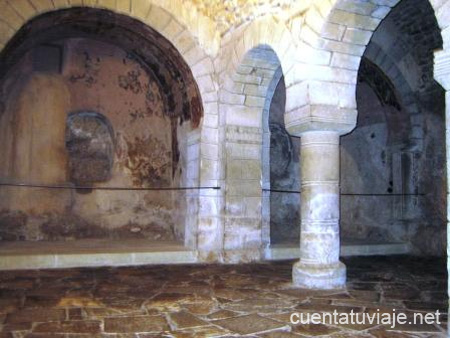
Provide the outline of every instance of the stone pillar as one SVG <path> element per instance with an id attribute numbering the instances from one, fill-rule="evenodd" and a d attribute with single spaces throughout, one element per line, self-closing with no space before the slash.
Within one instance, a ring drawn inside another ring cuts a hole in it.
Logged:
<path id="1" fill-rule="evenodd" d="M 442 86 L 446 91 L 445 107 L 446 107 L 445 115 L 446 127 L 446 157 L 447 179 L 447 269 L 450 276 L 450 209 L 449 205 L 450 195 L 450 164 L 449 160 L 450 154 L 450 49 L 446 49 L 435 53 L 434 68 L 434 77 Z M 448 294 L 450 297 L 450 280 L 448 283 Z M 449 40 L 444 38 L 444 45 L 450 45 L 447 40 Z M 450 337 L 450 330 L 449 328 L 447 336 Z M 450 310 L 450 301 L 449 303 L 449 312 Z"/>
<path id="2" fill-rule="evenodd" d="M 293 266 L 293 284 L 299 287 L 311 289 L 334 289 L 344 287 L 346 282 L 346 269 L 344 264 L 339 261 L 340 244 L 339 233 L 339 157 L 339 133 L 331 131 L 313 131 L 303 133 L 301 137 L 301 189 L 302 193 L 301 218 L 300 261 Z"/>

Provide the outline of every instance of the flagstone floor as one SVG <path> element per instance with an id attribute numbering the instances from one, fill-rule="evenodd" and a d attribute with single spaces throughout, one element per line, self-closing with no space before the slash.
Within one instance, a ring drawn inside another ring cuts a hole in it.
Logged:
<path id="1" fill-rule="evenodd" d="M 312 292 L 293 288 L 290 284 L 292 262 L 277 262 L 241 265 L 186 265 L 23 271 L 0 271 L 0 316 L 1 330 L 0 337 L 24 337 L 29 338 L 46 337 L 141 337 L 305 337 L 445 337 L 446 315 L 441 315 L 441 324 L 403 324 L 391 329 L 389 325 L 336 323 L 332 325 L 324 324 L 293 325 L 289 322 L 292 313 L 302 314 L 332 312 L 336 309 L 339 314 L 362 313 L 405 313 L 408 318 L 412 318 L 416 312 L 447 312 L 447 284 L 446 263 L 444 259 L 393 256 L 389 257 L 355 257 L 344 259 L 348 269 L 348 285 L 345 291 Z"/>

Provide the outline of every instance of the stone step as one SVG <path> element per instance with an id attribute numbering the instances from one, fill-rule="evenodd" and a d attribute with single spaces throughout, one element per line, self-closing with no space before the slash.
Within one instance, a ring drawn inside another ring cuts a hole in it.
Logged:
<path id="1" fill-rule="evenodd" d="M 125 266 L 155 264 L 178 264 L 195 263 L 197 260 L 195 252 L 185 247 L 182 243 L 172 242 L 151 242 L 144 240 L 124 240 L 120 241 L 100 240 L 79 240 L 67 242 L 0 242 L 0 270 L 39 269 L 82 267 L 117 266 Z"/>
<path id="2" fill-rule="evenodd" d="M 341 256 L 347 257 L 350 256 L 363 256 L 386 255 L 408 254 L 412 252 L 410 243 L 367 243 L 365 244 L 360 242 L 358 243 L 344 243 L 341 247 Z M 296 245 L 275 245 L 265 249 L 265 259 L 270 260 L 280 260 L 295 259 L 299 258 L 299 247 Z"/>

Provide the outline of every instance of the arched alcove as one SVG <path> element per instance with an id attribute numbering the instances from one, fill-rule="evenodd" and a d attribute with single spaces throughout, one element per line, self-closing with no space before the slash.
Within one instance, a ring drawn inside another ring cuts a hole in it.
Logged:
<path id="1" fill-rule="evenodd" d="M 188 146 L 190 135 L 198 129 L 203 116 L 201 96 L 191 70 L 177 49 L 157 31 L 139 21 L 124 15 L 100 9 L 76 7 L 42 14 L 24 25 L 0 53 L 0 100 L 3 108 L 0 123 L 2 134 L 2 156 L 5 160 L 0 170 L 3 183 L 38 184 L 40 188 L 2 186 L 2 218 L 9 224 L 1 239 L 19 239 L 28 241 L 109 240 L 142 240 L 149 244 L 164 241 L 183 243 L 188 233 L 195 233 L 195 221 L 187 217 L 188 204 L 185 190 L 176 190 L 193 183 L 191 178 L 199 176 L 189 164 Z M 53 191 L 54 185 L 62 188 Z M 65 189 L 70 186 L 81 189 Z"/>
<path id="2" fill-rule="evenodd" d="M 433 51 L 443 46 L 440 32 L 433 9 L 428 1 L 404 0 L 399 2 L 379 25 L 365 51 L 359 68 L 357 90 L 358 126 L 351 134 L 342 138 L 341 173 L 342 182 L 341 219 L 343 241 L 354 241 L 364 244 L 394 244 L 383 248 L 384 253 L 412 253 L 426 255 L 443 255 L 445 251 L 445 232 L 446 206 L 445 189 L 444 106 L 445 102 L 444 91 L 433 79 Z M 401 250 L 396 252 L 395 244 L 404 244 Z"/>

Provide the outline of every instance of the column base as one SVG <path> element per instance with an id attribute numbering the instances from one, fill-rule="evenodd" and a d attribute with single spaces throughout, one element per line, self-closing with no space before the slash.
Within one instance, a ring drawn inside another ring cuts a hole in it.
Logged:
<path id="1" fill-rule="evenodd" d="M 325 264 L 321 265 L 317 264 L 305 264 L 300 261 L 293 265 L 293 285 L 300 288 L 325 290 L 334 289 L 343 289 L 346 285 L 346 266 L 341 262 L 334 264 Z"/>

